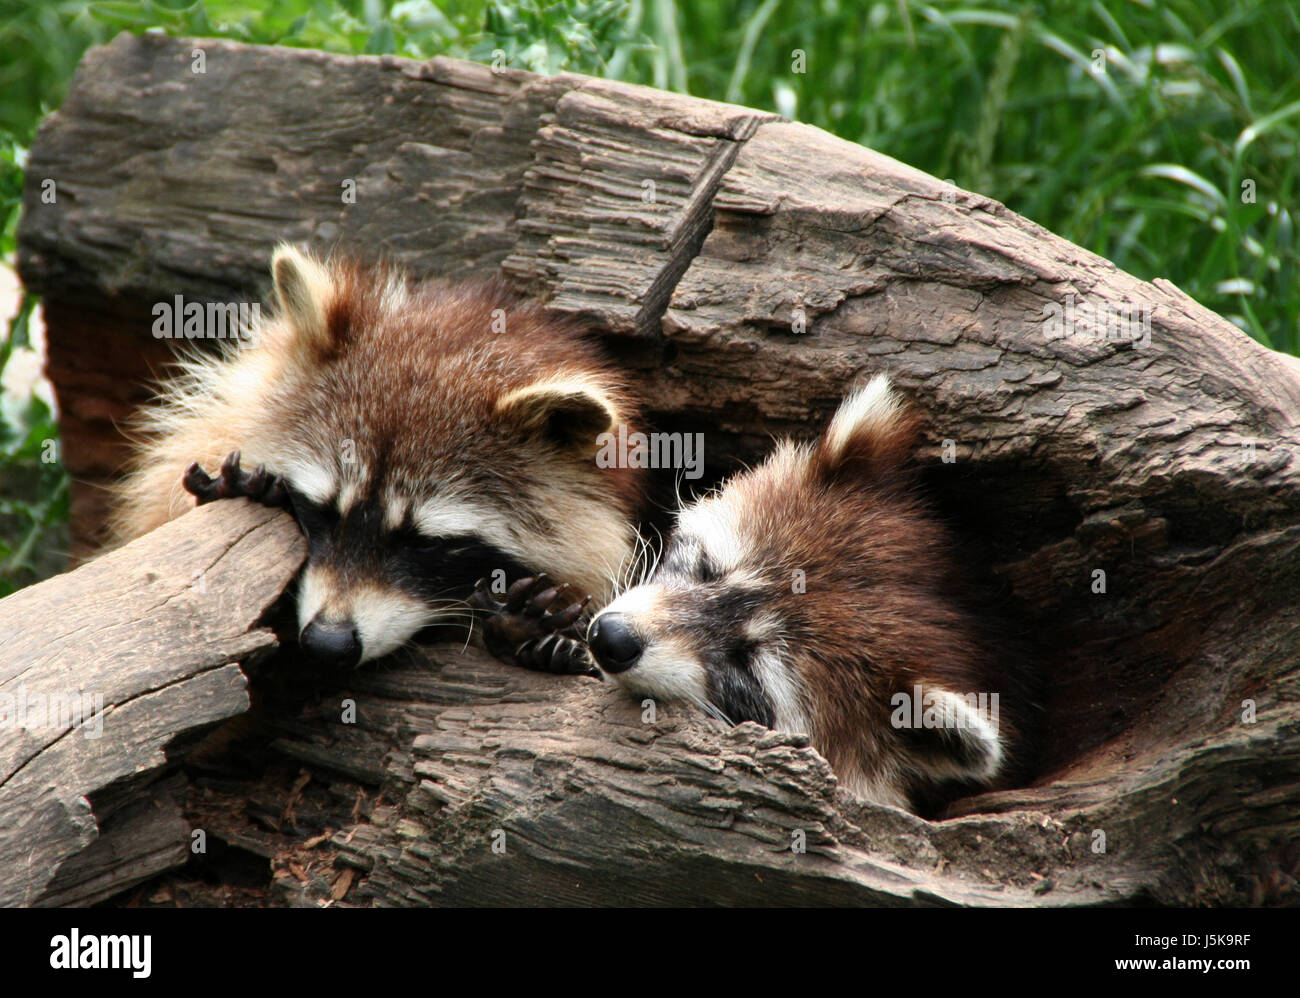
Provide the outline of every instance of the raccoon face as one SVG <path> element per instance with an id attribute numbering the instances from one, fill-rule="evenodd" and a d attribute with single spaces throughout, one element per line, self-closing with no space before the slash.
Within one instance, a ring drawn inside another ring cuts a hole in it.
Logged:
<path id="1" fill-rule="evenodd" d="M 541 570 L 588 586 L 614 573 L 601 559 L 617 564 L 627 553 L 633 528 L 615 503 L 579 502 L 562 485 L 566 475 L 583 485 L 566 449 L 540 449 L 529 458 L 530 431 L 517 427 L 509 410 L 497 421 L 484 415 L 481 436 L 518 434 L 518 465 L 513 472 L 502 456 L 500 479 L 474 472 L 493 469 L 476 465 L 472 457 L 426 442 L 414 464 L 384 436 L 351 437 L 347 461 L 303 425 L 296 434 L 316 449 L 309 459 L 302 444 L 279 464 L 293 512 L 309 543 L 298 599 L 300 643 L 311 656 L 324 664 L 347 668 L 394 651 L 426 627 L 451 624 L 469 625 L 473 617 L 466 601 L 477 579 L 491 577 L 512 580 Z M 578 539 L 571 541 L 561 529 L 565 512 L 571 512 Z M 547 432 L 551 432 L 562 414 L 552 414 Z"/>
<path id="2" fill-rule="evenodd" d="M 309 550 L 298 599 L 301 644 L 317 660 L 345 667 L 386 655 L 429 625 L 471 622 L 467 600 L 477 579 L 501 572 L 508 579 L 543 571 L 601 598 L 633 548 L 642 472 L 596 466 L 599 436 L 636 417 L 636 406 L 599 355 L 575 330 L 510 297 L 497 285 L 408 284 L 395 275 L 327 265 L 286 247 L 272 261 L 280 319 L 261 337 L 259 375 L 278 385 L 263 401 L 263 417 L 241 442 L 245 456 L 283 478 Z"/>
<path id="3" fill-rule="evenodd" d="M 484 524 L 491 516 L 479 516 L 472 502 L 427 502 L 415 507 L 399 502 L 384 506 L 370 502 L 320 502 L 291 486 L 288 491 L 292 510 L 308 540 L 308 562 L 302 574 L 298 598 L 300 644 L 318 663 L 344 669 L 395 651 L 426 627 L 448 624 L 469 625 L 472 616 L 464 601 L 473 580 L 500 569 L 509 579 L 525 574 L 524 566 L 485 535 Z"/>
<path id="4" fill-rule="evenodd" d="M 593 620 L 588 633 L 588 645 L 602 670 L 631 692 L 656 698 L 689 700 L 713 716 L 733 724 L 749 721 L 793 731 L 810 731 L 805 691 L 791 658 L 790 645 L 804 626 L 783 616 L 781 587 L 770 567 L 747 555 L 747 541 L 732 530 L 728 498 L 724 493 L 683 510 L 652 579 L 619 596 Z"/>
<path id="5" fill-rule="evenodd" d="M 685 507 L 653 578 L 618 597 L 592 620 L 588 644 L 601 670 L 635 695 L 689 700 L 711 715 L 736 724 L 746 720 L 806 734 L 848 787 L 866 798 L 906 808 L 919 792 L 948 781 L 979 782 L 994 777 L 1003 757 L 995 712 L 992 723 L 973 706 L 967 691 L 984 689 L 982 663 L 971 625 L 945 589 L 948 569 L 943 534 L 912 494 L 901 468 L 915 441 L 914 424 L 881 378 L 847 398 L 821 439 L 812 445 L 781 444 L 764 464 L 729 481 L 720 492 Z"/>

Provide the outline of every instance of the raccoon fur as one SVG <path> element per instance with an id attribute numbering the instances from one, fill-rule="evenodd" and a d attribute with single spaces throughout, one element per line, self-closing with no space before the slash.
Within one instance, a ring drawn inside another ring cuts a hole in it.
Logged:
<path id="1" fill-rule="evenodd" d="M 810 444 L 782 442 L 764 463 L 729 480 L 720 490 L 685 507 L 649 580 L 621 594 L 593 618 L 588 645 L 601 670 L 636 696 L 686 699 L 729 723 L 748 721 L 808 735 L 849 791 L 869 800 L 913 810 L 930 810 L 947 793 L 989 785 L 1006 772 L 1016 744 L 1016 684 L 1008 683 L 976 616 L 957 598 L 964 588 L 946 532 L 917 495 L 908 462 L 916 441 L 919 422 L 881 375 L 845 399 L 820 439 Z"/>
<path id="2" fill-rule="evenodd" d="M 265 466 L 257 482 L 274 481 L 306 535 L 309 551 L 297 598 L 301 645 L 313 658 L 344 667 L 391 653 L 426 626 L 469 619 L 466 601 L 477 578 L 502 570 L 504 579 L 544 571 L 603 599 L 634 549 L 644 481 L 636 469 L 596 466 L 597 436 L 639 419 L 639 405 L 620 377 L 580 328 L 512 295 L 496 280 L 471 283 L 415 282 L 396 270 L 319 259 L 282 245 L 271 260 L 276 308 L 247 341 L 219 356 L 192 357 L 142 422 L 139 448 L 117 498 L 110 529 L 116 542 L 129 540 L 188 510 L 194 503 L 181 481 L 191 461 L 212 470 L 236 450 L 232 468 Z"/>

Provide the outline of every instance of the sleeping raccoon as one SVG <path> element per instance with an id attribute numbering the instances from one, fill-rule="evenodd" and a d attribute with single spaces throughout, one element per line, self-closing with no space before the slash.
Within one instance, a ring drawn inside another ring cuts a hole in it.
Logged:
<path id="1" fill-rule="evenodd" d="M 929 809 L 939 792 L 989 784 L 1005 771 L 1016 735 L 1006 685 L 976 618 L 953 595 L 962 591 L 946 534 L 915 494 L 906 464 L 916 442 L 917 423 L 882 375 L 845 400 L 821 438 L 813 444 L 782 443 L 763 464 L 728 481 L 720 491 L 683 508 L 653 577 L 616 598 L 590 622 L 588 645 L 601 670 L 637 696 L 687 699 L 719 719 L 807 733 L 846 787 L 863 798 L 908 809 Z"/>
<path id="2" fill-rule="evenodd" d="M 510 578 L 542 570 L 606 599 L 621 566 L 634 552 L 643 473 L 629 468 L 597 467 L 597 435 L 639 419 L 638 405 L 620 378 L 578 327 L 514 299 L 498 281 L 464 284 L 412 282 L 394 271 L 319 260 L 282 246 L 271 261 L 278 313 L 254 332 L 253 341 L 221 356 L 192 359 L 143 423 L 143 440 L 116 503 L 111 529 L 117 542 L 131 539 L 186 511 L 192 492 L 202 501 L 238 494 L 290 508 L 307 537 L 309 552 L 298 595 L 299 642 L 315 660 L 344 668 L 391 653 L 427 625 L 469 619 L 468 599 L 476 579 L 500 569 Z M 222 466 L 215 480 L 202 470 Z"/>

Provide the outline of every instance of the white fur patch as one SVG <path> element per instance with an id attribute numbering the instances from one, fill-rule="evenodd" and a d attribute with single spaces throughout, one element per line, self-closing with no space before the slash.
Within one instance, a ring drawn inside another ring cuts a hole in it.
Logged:
<path id="1" fill-rule="evenodd" d="M 309 563 L 301 574 L 297 603 L 298 621 L 298 628 L 300 632 L 323 608 L 330 588 L 329 581 L 322 572 Z"/>
<path id="2" fill-rule="evenodd" d="M 945 722 L 945 727 L 964 743 L 968 752 L 979 761 L 973 766 L 959 765 L 955 759 L 943 768 L 941 775 L 984 781 L 990 780 L 997 774 L 1002 762 L 1002 747 L 995 708 L 992 717 L 972 706 L 966 698 L 948 690 L 929 686 L 925 692 L 926 697 L 932 699 Z"/>
<path id="3" fill-rule="evenodd" d="M 620 566 L 627 562 L 634 550 L 636 531 L 626 518 L 608 503 L 596 502 L 581 487 L 583 482 L 566 483 L 557 479 L 542 496 L 552 522 L 567 525 L 563 540 L 523 531 L 500 511 L 452 493 L 431 499 L 412 510 L 412 521 L 419 531 L 429 537 L 473 536 L 481 539 L 524 564 L 583 589 L 600 603 L 609 599 L 616 587 Z"/>
<path id="4" fill-rule="evenodd" d="M 679 513 L 677 530 L 687 536 L 704 551 L 714 569 L 720 574 L 734 570 L 741 562 L 744 549 L 734 531 L 734 515 L 721 497 L 708 497 L 685 508 Z"/>
<path id="5" fill-rule="evenodd" d="M 361 497 L 362 493 L 361 481 L 354 477 L 349 477 L 343 483 L 340 488 L 336 506 L 339 513 L 345 516 L 356 504 Z"/>
<path id="6" fill-rule="evenodd" d="M 288 483 L 292 489 L 318 505 L 328 505 L 339 492 L 339 484 L 333 469 L 296 455 L 284 460 L 276 470 Z"/>
<path id="7" fill-rule="evenodd" d="M 685 645 L 673 638 L 656 641 L 645 649 L 635 666 L 611 677 L 623 687 L 634 693 L 665 701 L 679 699 L 700 701 L 707 699 L 707 678 L 704 666 Z"/>
<path id="8" fill-rule="evenodd" d="M 279 244 L 273 254 L 271 268 L 281 312 L 289 321 L 293 330 L 306 341 L 323 342 L 327 335 L 325 310 L 335 293 L 332 277 L 327 269 L 311 256 L 288 244 Z"/>
<path id="9" fill-rule="evenodd" d="M 410 640 L 420 630 L 444 616 L 419 599 L 396 592 L 364 588 L 351 591 L 351 617 L 362 646 L 361 662 L 378 658 L 393 652 Z"/>
<path id="10" fill-rule="evenodd" d="M 352 622 L 362 647 L 361 662 L 368 661 L 390 653 L 402 646 L 424 627 L 436 623 L 441 618 L 451 619 L 455 614 L 441 613 L 420 600 L 400 593 L 367 587 L 341 588 L 333 574 L 309 564 L 303 573 L 298 593 L 298 626 L 299 632 L 320 614 L 327 620 Z"/>
<path id="11" fill-rule="evenodd" d="M 620 595 L 602 610 L 598 617 L 607 613 L 620 613 L 632 618 L 648 616 L 652 613 L 662 591 L 661 586 L 651 583 L 634 587 Z"/>
<path id="12" fill-rule="evenodd" d="M 581 588 L 603 604 L 616 590 L 620 567 L 625 564 L 635 549 L 636 533 L 634 527 L 611 503 L 593 500 L 582 488 L 585 482 L 555 480 L 541 495 L 550 520 L 566 527 L 562 538 L 522 533 L 493 541 L 521 562 Z"/>
<path id="13" fill-rule="evenodd" d="M 403 496 L 389 494 L 385 499 L 383 506 L 384 524 L 387 529 L 394 530 L 402 525 L 410 509 L 410 500 Z"/>
<path id="14" fill-rule="evenodd" d="M 410 300 L 406 282 L 400 274 L 394 273 L 389 276 L 384 285 L 381 300 L 381 310 L 390 313 L 396 313 L 402 310 Z"/>
<path id="15" fill-rule="evenodd" d="M 773 727 L 777 730 L 813 734 L 811 722 L 805 704 L 805 694 L 799 675 L 792 670 L 776 648 L 769 646 L 759 648 L 750 661 L 750 670 L 774 706 L 775 715 Z"/>
<path id="16" fill-rule="evenodd" d="M 780 619 L 769 613 L 760 612 L 745 622 L 743 632 L 746 640 L 758 644 L 762 644 L 780 637 L 781 631 Z"/>
<path id="17" fill-rule="evenodd" d="M 891 432 L 903 408 L 886 375 L 878 374 L 865 386 L 847 396 L 833 417 L 827 432 L 828 453 L 834 458 L 839 456 L 853 439 L 861 437 L 881 437 Z"/>
<path id="18" fill-rule="evenodd" d="M 628 691 L 660 700 L 684 699 L 699 702 L 707 699 L 707 671 L 692 649 L 680 639 L 671 636 L 651 639 L 634 666 L 610 677 Z M 637 620 L 652 619 L 663 590 L 660 585 L 649 583 L 629 590 L 610 603 L 595 619 L 608 613 L 619 613 L 626 616 L 632 629 L 637 632 Z"/>
<path id="19" fill-rule="evenodd" d="M 498 511 L 478 503 L 455 496 L 438 496 L 419 504 L 412 512 L 412 521 L 419 532 L 429 537 L 478 536 L 505 552 L 513 554 L 518 547 L 508 522 Z"/>

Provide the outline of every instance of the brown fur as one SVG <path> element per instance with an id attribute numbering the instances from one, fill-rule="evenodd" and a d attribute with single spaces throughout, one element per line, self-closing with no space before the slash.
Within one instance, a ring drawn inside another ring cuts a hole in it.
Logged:
<path id="1" fill-rule="evenodd" d="M 345 517 L 362 506 L 393 516 L 427 502 L 457 501 L 470 511 L 460 518 L 492 526 L 494 546 L 530 570 L 545 571 L 605 599 L 623 563 L 634 551 L 645 476 L 638 469 L 597 467 L 595 435 L 625 422 L 637 429 L 641 406 L 618 373 L 580 327 L 514 295 L 498 280 L 466 282 L 414 281 L 392 267 L 366 268 L 344 259 L 323 262 L 283 247 L 273 261 L 278 309 L 256 332 L 254 340 L 224 354 L 191 359 L 142 421 L 134 470 L 121 487 L 113 521 L 115 542 L 129 540 L 188 510 L 194 501 L 180 486 L 183 470 L 193 460 L 212 472 L 229 452 L 241 450 L 245 469 L 262 464 L 303 494 L 330 492 L 316 497 Z M 379 559 L 333 559 L 310 567 L 303 580 L 321 612 L 342 619 L 352 610 L 346 591 L 369 590 L 373 605 L 387 585 Z M 408 601 L 392 610 L 414 618 Z"/>
<path id="2" fill-rule="evenodd" d="M 554 522 L 553 511 L 520 501 L 529 496 L 545 496 L 559 464 L 585 484 L 583 491 L 591 503 L 615 502 L 628 520 L 635 516 L 642 500 L 643 480 L 633 468 L 596 469 L 589 455 L 523 432 L 523 421 L 501 416 L 495 405 L 503 395 L 545 379 L 573 376 L 598 382 L 626 419 L 638 419 L 638 409 L 621 377 L 577 326 L 549 315 L 534 303 L 518 301 L 498 280 L 467 283 L 428 282 L 413 289 L 409 304 L 397 311 L 382 307 L 385 275 L 348 265 L 338 267 L 339 292 L 327 311 L 328 340 L 295 361 L 283 392 L 268 400 L 267 420 L 272 425 L 332 441 L 351 439 L 361 444 L 356 457 L 364 462 L 378 461 L 409 488 L 418 489 L 420 479 L 438 476 L 463 480 L 475 494 L 489 496 L 530 529 L 562 542 L 562 523 Z M 492 333 L 492 312 L 506 309 L 506 332 Z"/>
<path id="3" fill-rule="evenodd" d="M 928 807 L 937 788 L 961 780 L 965 745 L 954 754 L 946 732 L 897 729 L 891 722 L 894 694 L 937 691 L 999 694 L 998 732 L 1004 773 L 1017 738 L 1017 683 L 1010 682 L 997 649 L 965 602 L 967 588 L 948 534 L 918 495 L 908 459 L 916 444 L 919 419 L 881 384 L 884 398 L 855 423 L 850 402 L 815 444 L 782 443 L 763 464 L 728 481 L 720 492 L 686 509 L 651 585 L 616 599 L 605 612 L 621 615 L 644 646 L 641 660 L 614 677 L 638 692 L 670 692 L 677 680 L 654 681 L 691 662 L 707 680 L 707 695 L 716 705 L 726 694 L 727 655 L 749 655 L 740 685 L 756 676 L 768 694 L 780 684 L 763 672 L 762 654 L 774 655 L 802 692 L 785 714 L 799 714 L 813 741 L 850 789 L 888 803 Z M 702 572 L 691 565 L 697 560 L 714 565 Z M 795 579 L 802 578 L 807 591 L 798 592 Z"/>
<path id="4" fill-rule="evenodd" d="M 779 612 L 809 699 L 816 743 L 838 774 L 873 778 L 882 771 L 882 760 L 898 756 L 901 736 L 890 724 L 892 694 L 935 685 L 960 694 L 997 689 L 996 658 L 978 639 L 979 628 L 952 597 L 966 587 L 951 558 L 952 542 L 915 493 L 912 477 L 902 462 L 915 446 L 917 420 L 910 415 L 888 441 L 861 441 L 842 459 L 829 458 L 824 440 L 813 449 L 802 474 L 768 466 L 730 483 L 740 498 L 740 522 L 753 563 L 761 564 L 774 591 L 781 594 Z M 794 570 L 806 573 L 807 594 L 789 592 Z M 1001 735 L 1010 740 L 1015 736 L 1004 710 Z"/>

